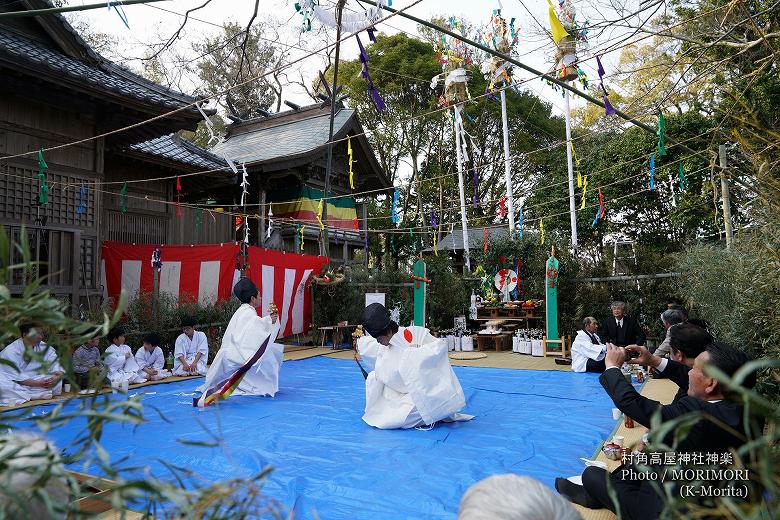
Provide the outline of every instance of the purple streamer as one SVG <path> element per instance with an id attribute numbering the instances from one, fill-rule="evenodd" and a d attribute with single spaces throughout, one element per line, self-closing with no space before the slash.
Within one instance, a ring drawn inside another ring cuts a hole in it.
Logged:
<path id="1" fill-rule="evenodd" d="M 369 84 L 369 91 L 372 96 L 373 102 L 377 111 L 380 113 L 384 111 L 387 107 L 384 101 L 374 86 L 372 81 Z"/>
<path id="2" fill-rule="evenodd" d="M 360 53 L 360 59 L 363 64 L 367 64 L 368 60 L 368 56 L 364 47 L 359 37 L 360 36 L 356 34 L 355 36 L 359 47 Z"/>
<path id="3" fill-rule="evenodd" d="M 439 228 L 438 227 L 438 217 L 435 211 L 430 212 L 430 220 L 431 226 L 435 229 Z"/>
<path id="4" fill-rule="evenodd" d="M 604 69 L 599 56 L 596 57 L 597 61 L 597 72 L 601 81 L 603 81 L 603 77 L 605 73 L 605 69 Z"/>
<path id="5" fill-rule="evenodd" d="M 374 26 L 370 27 L 367 30 L 368 35 L 371 42 L 376 42 L 376 38 L 375 34 L 376 30 Z"/>
<path id="6" fill-rule="evenodd" d="M 616 111 L 609 101 L 607 96 L 606 94 L 602 96 L 605 107 L 605 111 L 606 115 L 613 115 L 617 112 Z"/>

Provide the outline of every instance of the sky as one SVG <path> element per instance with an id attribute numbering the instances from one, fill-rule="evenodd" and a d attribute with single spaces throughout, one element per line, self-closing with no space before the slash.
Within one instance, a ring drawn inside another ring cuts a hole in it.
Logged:
<path id="1" fill-rule="evenodd" d="M 548 71 L 552 66 L 553 43 L 542 36 L 540 24 L 548 28 L 547 2 L 542 0 L 428 0 L 410 8 L 409 13 L 424 19 L 442 15 L 462 17 L 477 25 L 487 24 L 493 9 L 500 7 L 506 20 L 515 17 L 520 40 L 518 48 L 519 59 L 538 70 Z M 114 10 L 102 9 L 82 12 L 76 15 L 94 30 L 110 34 L 118 40 L 122 55 L 129 57 L 143 55 L 142 42 L 160 41 L 160 35 L 170 36 L 180 27 L 182 16 L 165 12 L 148 5 L 124 6 L 129 30 Z M 220 32 L 214 25 L 233 20 L 245 25 L 251 17 L 254 8 L 255 0 L 213 0 L 208 6 L 192 14 L 195 19 L 189 21 L 183 33 L 183 48 L 189 48 L 190 43 Z M 301 18 L 293 8 L 294 0 L 261 0 L 258 19 L 275 18 L 281 42 L 315 48 L 309 33 L 301 34 Z M 523 85 L 553 105 L 553 111 L 559 114 L 563 112 L 564 101 L 560 93 L 554 91 L 541 80 L 533 80 Z M 580 17 L 602 20 L 615 12 L 609 6 L 599 5 L 590 0 L 586 2 L 575 2 Z M 324 61 L 321 56 L 314 55 L 292 66 L 293 77 L 300 71 L 308 83 L 323 66 Z M 403 31 L 412 35 L 417 34 L 416 23 L 397 17 L 380 25 L 380 30 L 387 33 Z M 167 0 L 155 5 L 179 14 L 202 4 L 204 0 Z M 299 87 L 288 87 L 283 98 L 298 103 L 310 103 L 308 96 Z M 353 60 L 359 53 L 355 40 L 349 40 L 342 45 L 342 57 Z M 623 33 L 625 29 L 616 29 L 598 41 L 590 41 L 591 48 L 601 48 L 609 41 Z M 606 68 L 617 64 L 618 51 L 601 57 Z M 597 78 L 594 59 L 582 64 L 591 79 Z M 411 4 L 413 0 L 394 0 L 391 6 L 400 9 Z M 361 4 L 356 0 L 347 0 L 347 7 L 352 10 L 360 9 Z M 69 5 L 93 3 L 93 0 L 70 0 Z M 583 106 L 584 100 L 572 98 L 572 108 Z M 527 72 L 517 72 L 513 75 L 519 79 L 531 77 Z M 138 69 L 140 61 L 130 60 L 124 64 Z M 292 54 L 294 58 L 302 57 L 305 53 L 293 49 Z M 326 7 L 332 5 L 332 0 L 321 0 L 320 4 Z M 630 0 L 622 4 L 636 4 L 637 0 Z"/>

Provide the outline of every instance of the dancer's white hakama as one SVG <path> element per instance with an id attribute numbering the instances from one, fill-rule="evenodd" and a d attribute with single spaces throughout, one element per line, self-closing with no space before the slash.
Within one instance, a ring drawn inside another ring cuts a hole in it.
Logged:
<path id="1" fill-rule="evenodd" d="M 457 377 L 450 365 L 446 340 L 435 338 L 423 327 L 400 328 L 392 338 L 389 346 L 378 345 L 375 367 L 366 380 L 366 405 L 363 420 L 368 424 L 380 429 L 411 428 L 423 425 L 431 425 L 439 421 L 468 421 L 474 416 L 457 413 L 465 407 L 465 397 Z"/>

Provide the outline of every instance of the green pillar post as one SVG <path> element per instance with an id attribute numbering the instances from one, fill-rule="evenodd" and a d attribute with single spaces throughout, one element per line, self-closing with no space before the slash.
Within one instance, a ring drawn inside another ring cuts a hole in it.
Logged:
<path id="1" fill-rule="evenodd" d="M 414 287 L 414 325 L 424 327 L 426 322 L 426 299 L 427 287 L 426 264 L 421 258 L 414 265 L 415 286 Z"/>
<path id="2" fill-rule="evenodd" d="M 554 246 L 546 265 L 545 279 L 546 293 L 546 335 L 548 340 L 559 340 L 558 327 L 557 296 L 559 262 L 554 255 Z"/>

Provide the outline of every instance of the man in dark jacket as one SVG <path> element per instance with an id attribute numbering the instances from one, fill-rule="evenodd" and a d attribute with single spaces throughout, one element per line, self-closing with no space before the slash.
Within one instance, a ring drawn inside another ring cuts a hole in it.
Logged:
<path id="1" fill-rule="evenodd" d="M 626 358 L 626 349 L 609 345 L 606 356 L 606 370 L 600 377 L 600 382 L 620 410 L 643 426 L 649 427 L 653 416 L 660 408 L 661 420 L 666 422 L 691 413 L 703 413 L 703 417 L 696 422 L 677 446 L 677 453 L 724 453 L 744 443 L 743 409 L 728 389 L 716 379 L 705 373 L 705 366 L 710 365 L 731 376 L 749 360 L 744 353 L 724 343 L 714 343 L 698 356 L 688 374 L 688 395 L 669 405 L 663 405 L 640 395 L 624 377 L 620 369 Z M 587 467 L 582 475 L 583 486 L 579 486 L 565 479 L 556 479 L 556 490 L 574 502 L 593 509 L 605 507 L 617 513 L 619 507 L 623 519 L 630 520 L 658 519 L 664 508 L 664 500 L 655 487 L 656 483 L 630 477 L 631 466 L 624 464 L 611 473 L 597 467 Z M 756 383 L 754 374 L 743 383 L 749 387 Z M 616 493 L 617 505 L 609 497 L 609 486 Z M 673 442 L 671 432 L 664 442 L 670 446 Z"/>
<path id="2" fill-rule="evenodd" d="M 646 338 L 644 333 L 635 320 L 629 316 L 625 315 L 625 302 L 616 301 L 611 304 L 612 316 L 604 320 L 603 327 L 600 337 L 604 342 L 613 344 L 617 346 L 623 347 L 634 344 L 639 345 L 644 345 Z"/>

